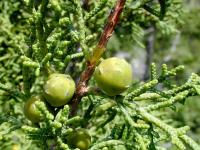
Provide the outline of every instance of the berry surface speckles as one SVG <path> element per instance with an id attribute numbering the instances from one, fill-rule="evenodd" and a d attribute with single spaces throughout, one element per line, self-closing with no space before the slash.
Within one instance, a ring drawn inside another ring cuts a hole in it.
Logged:
<path id="1" fill-rule="evenodd" d="M 55 73 L 51 75 L 50 75 L 48 79 L 44 85 L 44 96 L 46 100 L 51 106 L 55 107 L 59 107 L 64 105 L 68 103 L 73 96 L 75 91 L 75 84 L 72 78 L 68 75 L 64 74 Z"/>

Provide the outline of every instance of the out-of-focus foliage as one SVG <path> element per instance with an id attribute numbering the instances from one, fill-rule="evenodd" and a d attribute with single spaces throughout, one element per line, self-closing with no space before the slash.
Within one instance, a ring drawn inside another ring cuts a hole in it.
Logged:
<path id="1" fill-rule="evenodd" d="M 199 47 L 200 35 L 199 37 L 200 27 L 200 21 L 199 23 L 200 16 L 199 11 L 200 13 L 200 6 L 199 2 L 194 0 L 195 1 L 186 1 L 184 4 L 184 14 L 182 17 L 184 23 L 178 27 L 179 31 L 175 34 L 170 35 L 172 36 L 167 36 L 166 38 L 162 37 L 157 39 L 158 43 L 156 41 L 155 50 L 156 50 L 155 55 L 155 61 L 160 61 L 160 64 L 164 62 L 172 66 L 175 66 L 179 64 L 183 64 L 188 68 L 187 71 L 187 75 L 191 72 L 193 71 L 198 73 L 200 72 L 199 63 L 200 65 L 200 60 L 199 56 L 200 52 Z M 159 55 L 162 59 L 158 58 Z"/>
<path id="2" fill-rule="evenodd" d="M 198 0 L 193 0 L 189 1 L 185 1 L 184 6 L 183 24 L 179 28 L 178 33 L 172 35 L 172 36 L 164 38 L 163 37 L 156 39 L 155 44 L 155 53 L 154 58 L 155 62 L 166 63 L 171 66 L 175 66 L 180 64 L 184 64 L 187 69 L 178 79 L 182 78 L 186 78 L 191 72 L 195 72 L 200 74 L 200 20 L 200 4 Z M 198 142 L 200 138 L 200 124 L 199 115 L 200 105 L 199 101 L 200 97 L 192 97 L 185 103 L 184 107 L 180 107 L 177 111 L 178 111 L 177 115 L 173 115 L 178 122 L 178 124 L 187 124 L 191 126 L 191 131 L 190 133 Z"/>

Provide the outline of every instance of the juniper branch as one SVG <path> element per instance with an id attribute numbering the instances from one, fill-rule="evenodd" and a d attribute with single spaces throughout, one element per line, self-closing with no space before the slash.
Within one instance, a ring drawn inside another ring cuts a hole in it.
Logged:
<path id="1" fill-rule="evenodd" d="M 82 96 L 86 94 L 88 88 L 87 87 L 88 82 L 90 79 L 94 71 L 96 64 L 105 50 L 106 48 L 107 43 L 112 34 L 117 23 L 120 15 L 125 4 L 125 1 L 127 0 L 118 0 L 116 5 L 112 10 L 109 15 L 108 20 L 103 32 L 97 45 L 92 54 L 87 61 L 86 64 L 87 65 L 85 69 L 82 73 L 76 89 L 75 95 L 72 101 L 71 102 L 71 108 L 72 108 L 71 113 L 72 117 L 76 113 L 79 102 L 80 103 Z"/>
<path id="2" fill-rule="evenodd" d="M 143 119 L 147 121 L 152 123 L 163 130 L 170 135 L 173 145 L 174 143 L 179 149 L 183 150 L 186 149 L 186 148 L 182 141 L 181 140 L 181 136 L 185 140 L 188 138 L 183 135 L 189 130 L 189 127 L 177 128 L 179 129 L 174 128 L 169 125 L 164 123 L 164 122 L 157 118 L 152 115 L 144 110 L 145 109 L 139 108 L 138 107 L 137 111 L 141 116 Z M 190 139 L 190 144 L 192 140 L 192 143 L 195 143 L 195 145 L 199 145 L 193 141 L 193 140 Z M 194 146 L 194 150 L 196 150 L 195 148 Z"/>
<path id="3" fill-rule="evenodd" d="M 115 146 L 120 145 L 124 145 L 124 142 L 117 140 L 108 140 L 110 141 L 106 141 L 100 142 L 90 148 L 89 150 L 98 150 L 108 146 Z"/>

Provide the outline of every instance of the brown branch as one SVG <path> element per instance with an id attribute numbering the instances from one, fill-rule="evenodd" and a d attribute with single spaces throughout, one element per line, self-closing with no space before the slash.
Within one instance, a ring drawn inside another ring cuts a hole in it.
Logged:
<path id="1" fill-rule="evenodd" d="M 87 85 L 95 69 L 96 64 L 102 55 L 106 48 L 107 43 L 112 34 L 114 29 L 117 24 L 119 17 L 125 4 L 126 0 L 118 0 L 116 5 L 112 10 L 109 15 L 107 23 L 102 34 L 101 35 L 100 39 L 95 49 L 94 49 L 92 54 L 86 63 L 87 63 L 85 70 L 82 73 L 78 82 L 75 94 L 70 104 L 71 108 L 71 116 L 74 116 L 76 113 L 77 109 L 82 97 L 86 94 L 88 89 Z"/>
<path id="2" fill-rule="evenodd" d="M 89 0 L 83 0 L 83 8 L 88 11 L 89 9 Z"/>

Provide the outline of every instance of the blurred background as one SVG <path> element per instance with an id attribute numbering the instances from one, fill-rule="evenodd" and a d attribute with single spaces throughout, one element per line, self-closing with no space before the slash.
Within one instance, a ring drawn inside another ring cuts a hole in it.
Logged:
<path id="1" fill-rule="evenodd" d="M 151 62 L 155 62 L 158 66 L 158 69 L 163 63 L 167 64 L 169 68 L 175 67 L 179 65 L 185 65 L 185 70 L 182 74 L 177 77 L 177 81 L 180 82 L 186 81 L 192 72 L 196 73 L 200 75 L 200 0 L 185 0 L 183 3 L 183 14 L 178 18 L 178 22 L 176 27 L 177 31 L 167 34 L 163 35 L 157 27 L 151 26 L 144 30 L 144 37 L 142 40 L 133 42 L 135 40 L 125 39 L 124 37 L 120 38 L 115 36 L 112 37 L 109 43 L 108 48 L 111 50 L 107 52 L 114 51 L 115 55 L 129 59 L 134 69 L 133 75 L 139 80 L 148 80 L 150 67 Z M 176 114 L 174 111 L 169 112 L 174 120 L 177 121 L 172 123 L 177 127 L 180 126 L 188 125 L 192 128 L 189 134 L 200 144 L 200 96 L 190 98 L 186 101 L 185 105 L 179 105 L 176 110 Z M 122 51 L 115 51 L 118 49 Z M 140 42 L 144 42 L 141 44 Z"/>

